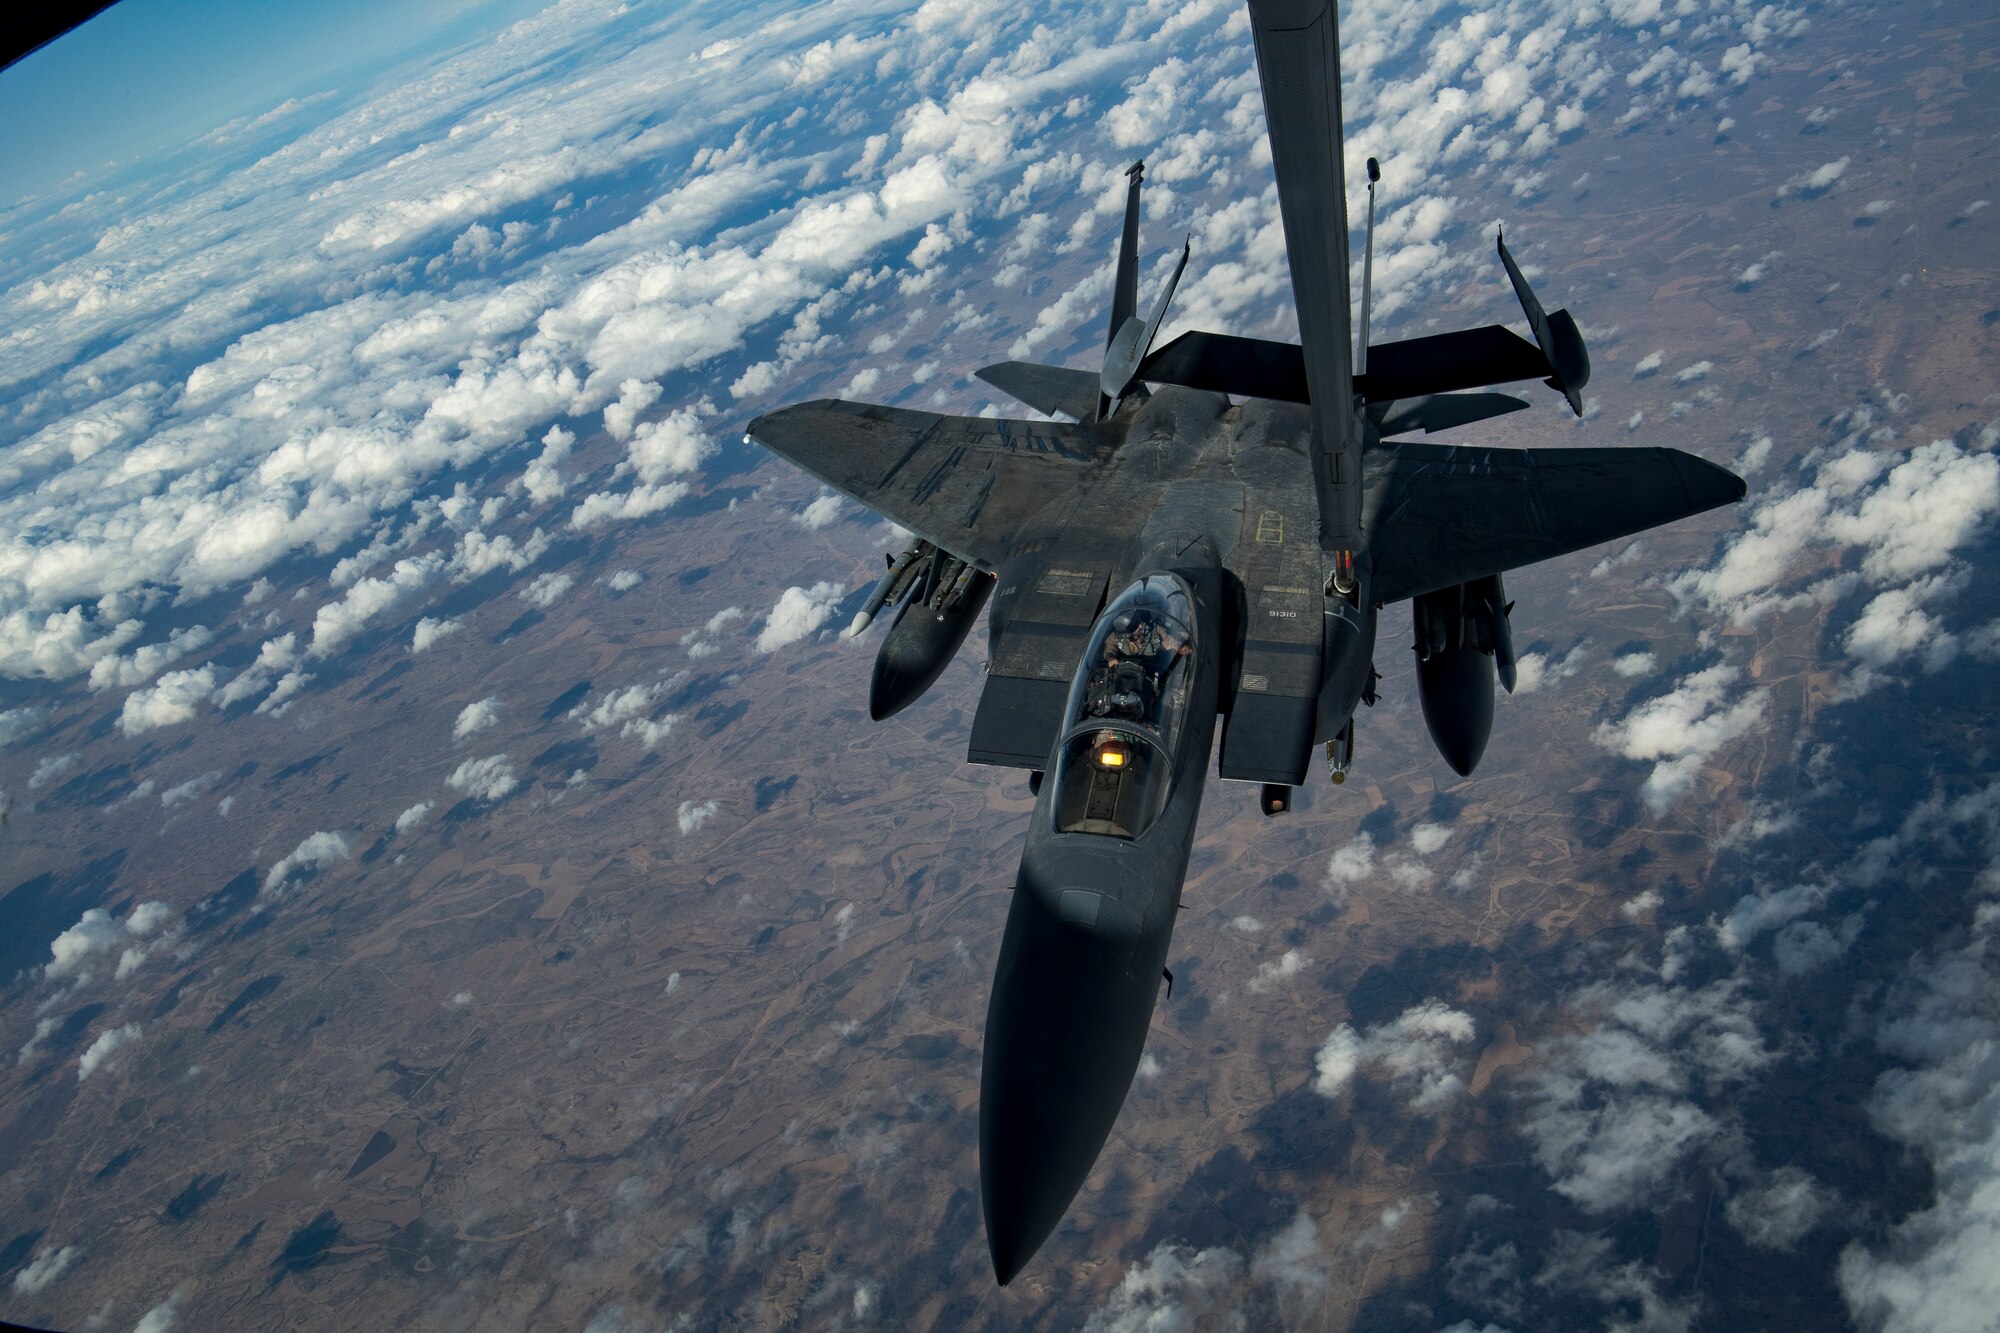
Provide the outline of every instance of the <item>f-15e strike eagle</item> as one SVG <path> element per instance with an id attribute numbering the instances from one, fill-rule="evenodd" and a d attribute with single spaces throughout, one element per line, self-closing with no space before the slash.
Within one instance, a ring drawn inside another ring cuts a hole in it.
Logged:
<path id="1" fill-rule="evenodd" d="M 1741 478 L 1682 451 L 1660 448 L 1509 449 L 1403 441 L 1397 437 L 1463 426 L 1527 406 L 1507 394 L 1458 391 L 1541 378 L 1580 415 L 1590 361 L 1567 311 L 1545 312 L 1503 242 L 1497 249 L 1532 330 L 1533 343 L 1498 325 L 1368 346 L 1372 242 L 1364 256 L 1359 343 L 1353 337 L 1334 0 L 1248 0 L 1301 338 L 1296 345 L 1197 331 L 1152 348 L 1188 252 L 1145 317 L 1137 307 L 1140 165 L 1131 169 L 1105 353 L 1098 372 L 1008 361 L 977 372 L 984 381 L 1060 422 L 959 417 L 828 399 L 784 408 L 751 422 L 748 436 L 916 536 L 873 591 L 854 629 L 891 604 L 900 608 L 876 658 L 869 708 L 877 720 L 906 707 L 935 681 L 989 600 L 990 665 L 968 744 L 970 761 L 1027 769 L 1037 797 L 1002 942 L 985 1028 L 980 1123 L 983 1210 L 996 1279 L 1007 1284 L 1057 1226 L 1104 1144 L 1134 1077 L 1161 982 L 1216 731 L 1221 778 L 1260 783 L 1263 811 L 1282 814 L 1322 744 L 1336 783 L 1353 760 L 1356 705 L 1373 702 L 1378 614 L 1397 601 L 1413 604 L 1419 700 L 1432 738 L 1455 772 L 1471 773 L 1492 729 L 1495 675 L 1511 692 L 1516 664 L 1502 574 L 1742 499 Z M 1369 159 L 1370 237 L 1377 166 Z"/>

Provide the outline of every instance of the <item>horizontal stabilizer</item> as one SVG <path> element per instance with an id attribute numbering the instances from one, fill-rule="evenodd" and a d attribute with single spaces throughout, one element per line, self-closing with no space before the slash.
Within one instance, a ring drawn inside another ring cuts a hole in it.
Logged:
<path id="1" fill-rule="evenodd" d="M 1539 348 L 1503 327 L 1494 325 L 1375 345 L 1369 349 L 1367 374 L 1355 378 L 1355 391 L 1371 403 L 1410 398 L 1551 376 L 1551 368 Z"/>
<path id="2" fill-rule="evenodd" d="M 1457 427 L 1527 409 L 1527 401 L 1505 394 L 1495 393 L 1430 394 L 1412 399 L 1396 399 L 1370 405 L 1369 414 L 1383 439 L 1420 430 L 1429 433 Z"/>
<path id="3" fill-rule="evenodd" d="M 977 370 L 975 376 L 1011 397 L 1047 415 L 1062 414 L 1079 421 L 1090 419 L 1096 412 L 1099 390 L 1099 376 L 1082 370 L 1009 360 Z"/>
<path id="4" fill-rule="evenodd" d="M 1374 345 L 1367 350 L 1367 372 L 1354 377 L 1355 391 L 1373 404 L 1530 379 L 1546 379 L 1554 372 L 1537 346 L 1497 325 Z M 1217 333 L 1189 332 L 1167 344 L 1142 362 L 1138 378 L 1235 395 L 1304 403 L 1309 399 L 1303 351 L 1294 344 Z"/>
<path id="5" fill-rule="evenodd" d="M 1310 401 L 1302 349 L 1294 344 L 1223 334 L 1189 331 L 1148 356 L 1139 367 L 1138 379 L 1236 395 L 1302 403 Z"/>

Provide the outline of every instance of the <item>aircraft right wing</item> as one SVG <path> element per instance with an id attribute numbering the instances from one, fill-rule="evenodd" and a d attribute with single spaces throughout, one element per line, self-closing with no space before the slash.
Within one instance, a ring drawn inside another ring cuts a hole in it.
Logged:
<path id="1" fill-rule="evenodd" d="M 1004 563 L 1021 528 L 1041 509 L 1085 484 L 1099 459 L 1085 430 L 1064 423 L 953 416 L 840 400 L 818 400 L 775 410 L 749 423 L 749 436 L 847 496 L 945 550 L 992 571 Z"/>
<path id="2" fill-rule="evenodd" d="M 1368 543 L 1373 559 L 1372 599 L 1386 604 L 1580 550 L 1743 499 L 1747 487 L 1737 475 L 1682 451 L 1664 448 L 1549 448 L 1529 450 L 1386 442 L 1364 456 Z"/>

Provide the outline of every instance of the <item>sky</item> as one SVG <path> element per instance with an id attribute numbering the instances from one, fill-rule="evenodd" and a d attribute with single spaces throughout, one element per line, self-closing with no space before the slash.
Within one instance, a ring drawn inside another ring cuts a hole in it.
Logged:
<path id="1" fill-rule="evenodd" d="M 95 18 L 0 73 L 0 123 L 10 127 L 0 139 L 0 202 L 43 191 L 78 173 L 134 164 L 239 117 L 265 112 L 290 99 L 350 97 L 395 63 L 444 48 L 543 7 L 535 0 L 348 0 L 327 4 L 293 4 L 264 0 L 123 0 Z"/>
<path id="2" fill-rule="evenodd" d="M 335 89 L 253 151 L 211 135 L 185 184 L 26 210 L 40 230 L 1 251 L 0 395 L 0 680 L 30 702 L 0 712 L 8 784 L 28 820 L 61 786 L 213 726 L 250 745 L 342 687 L 341 653 L 422 654 L 475 618 L 442 606 L 477 581 L 504 607 L 594 606 L 595 584 L 554 567 L 586 535 L 675 520 L 755 409 L 824 390 L 970 411 L 958 373 L 1002 354 L 1053 360 L 1101 332 L 1106 250 L 1130 157 L 1147 153 L 1149 265 L 1187 230 L 1197 253 L 1171 325 L 1282 336 L 1285 269 L 1239 5 L 1103 5 L 1035 15 L 1014 5 L 849 3 L 752 15 L 572 2 L 554 17 L 457 48 L 461 9 L 391 13 L 365 33 L 272 8 L 204 9 L 198 42 L 167 5 L 113 10 L 115 56 L 0 75 L 0 93 L 60 108 L 42 173 L 147 151 L 129 111 L 86 90 L 98 71 L 121 67 L 185 120 L 150 130 L 155 145 Z M 2000 507 L 1999 432 L 1965 415 L 1931 415 L 1896 382 L 1842 386 L 1820 420 L 1758 421 L 1753 366 L 1568 295 L 1584 317 L 1630 319 L 1632 331 L 1590 325 L 1598 399 L 1650 409 L 1561 430 L 1699 448 L 1753 477 L 1740 527 L 1695 566 L 1659 570 L 1658 593 L 1708 630 L 1684 659 L 1575 641 L 1526 655 L 1522 693 L 1621 681 L 1592 738 L 1633 819 L 1673 835 L 1723 816 L 1711 779 L 1785 725 L 1785 699 L 1760 673 L 1758 627 L 1824 614 L 1827 712 L 1924 683 L 1989 683 L 2000 630 L 1969 594 L 1979 543 Z M 1682 125 L 1716 147 L 1705 183 L 1825 237 L 1921 205 L 1934 225 L 1986 226 L 1981 199 L 1897 202 L 1894 143 L 1856 130 L 1838 151 L 1800 130 L 1812 108 L 1771 106 L 1772 71 L 1809 28 L 1803 7 L 1625 1 L 1463 10 L 1438 0 L 1356 0 L 1348 33 L 1350 161 L 1378 152 L 1393 171 L 1375 274 L 1382 323 L 1483 290 L 1504 303 L 1488 240 L 1501 210 L 1559 209 L 1584 190 L 1564 147 Z M 1626 904 L 1645 941 L 1566 987 L 1535 1020 L 1545 1063 L 1512 1086 L 1525 1153 L 1582 1224 L 1668 1205 L 1684 1177 L 1704 1166 L 1731 1185 L 1730 1227 L 1776 1255 L 1848 1207 L 1800 1164 L 1746 1151 L 1737 1104 L 1807 1059 L 1785 1031 L 1792 987 L 1839 991 L 1903 859 L 1948 859 L 1960 843 L 2000 867 L 2000 798 L 1979 779 L 1883 804 L 1859 854 L 1820 865 L 1785 839 L 1843 798 L 1828 743 L 1777 766 L 1808 789 L 1759 789 L 1718 840 L 1742 848 L 1741 902 L 1705 922 L 1641 894 Z M 1973 1038 L 1950 1049 L 1885 1020 L 1858 989 L 1846 1046 L 1887 1051 L 1873 1101 L 1883 1133 L 1939 1167 L 1934 1205 L 1855 1240 L 1838 1278 L 1853 1308 L 1913 1312 L 1940 1291 L 1972 1319 L 1997 1162 L 1989 1117 L 1917 1114 L 1958 1094 L 1994 1106 L 2000 1080 L 1960 1059 L 1998 1030 L 1981 984 L 1999 915 L 1887 959 L 1896 1013 L 1958 1015 Z M 494 740 L 510 701 L 487 694 L 454 713 L 450 773 L 381 809 L 280 810 L 257 865 L 274 913 L 336 883 L 381 827 L 420 832 L 432 803 L 545 796 Z M 1402 1013 L 1332 1024 L 1303 1079 L 1329 1100 L 1382 1083 L 1422 1116 L 1459 1114 L 1486 1011 L 1429 997 Z M 80 958 L 100 956 L 93 986 L 132 986 L 68 1076 L 101 1089 L 164 1040 L 140 993 L 165 970 L 148 950 L 186 903 L 115 920 L 95 910 L 54 939 L 39 987 L 82 996 Z M 1816 258 L 1756 248 L 1675 262 L 1731 320 L 1811 318 L 1783 354 L 1789 376 L 1820 376 L 1838 316 L 1802 293 Z M 818 554 L 678 646 L 753 664 L 828 631 L 852 561 Z M 1429 825 L 1341 846 L 1323 877 L 1329 902 L 1383 881 L 1443 891 L 1477 869 L 1473 831 Z M 599 680 L 565 727 L 673 756 L 673 676 Z M 1533 1282 L 1655 1278 L 1567 1229 L 1478 1296 L 1499 1313 Z M 1243 1254 L 1189 1253 L 1186 1273 L 1282 1272 L 1280 1248 L 1337 1264 L 1302 1204 L 1297 1223 Z M 227 794 L 166 756 L 142 794 L 225 825 Z M 1267 993 L 1316 977 L 1303 948 L 1269 963 Z M 1773 135 L 1753 164 L 1723 145 L 1737 117 Z M 681 834 L 733 818 L 697 792 L 679 808 Z M 1167 1242 L 1131 1271 L 1167 1283 Z M 828 526 L 807 487 L 797 526 Z M 135 952 L 132 971 L 106 975 L 112 946 Z M 1583 266 L 1543 291 L 1589 288 Z"/>

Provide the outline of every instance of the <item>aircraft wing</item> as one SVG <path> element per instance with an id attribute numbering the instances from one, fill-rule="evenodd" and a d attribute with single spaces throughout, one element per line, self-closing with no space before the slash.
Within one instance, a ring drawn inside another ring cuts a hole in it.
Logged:
<path id="1" fill-rule="evenodd" d="M 1556 448 L 1527 450 L 1387 442 L 1366 455 L 1365 476 L 1374 601 L 1385 604 L 1597 545 L 1742 499 L 1746 484 L 1733 473 L 1682 451 L 1663 448 Z"/>
<path id="2" fill-rule="evenodd" d="M 1063 423 L 949 416 L 842 400 L 818 400 L 776 410 L 749 423 L 749 436 L 854 500 L 950 552 L 993 571 L 1004 562 L 1019 531 L 1034 514 L 1059 497 L 1071 497 L 1099 460 L 1079 427 Z"/>

